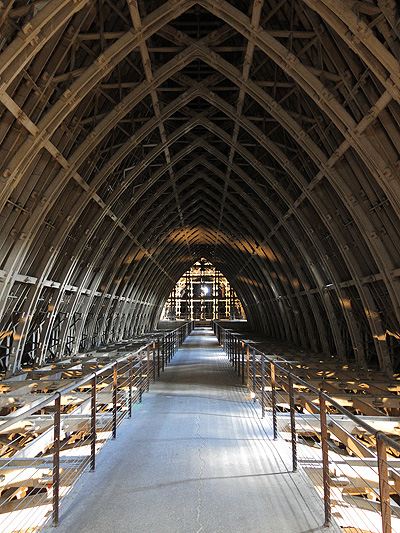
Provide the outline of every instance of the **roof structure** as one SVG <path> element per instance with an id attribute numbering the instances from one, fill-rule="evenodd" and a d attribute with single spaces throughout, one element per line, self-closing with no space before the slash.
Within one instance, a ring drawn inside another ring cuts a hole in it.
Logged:
<path id="1" fill-rule="evenodd" d="M 166 298 L 182 274 L 198 259 L 205 256 L 227 277 L 242 300 L 250 325 L 259 331 L 390 374 L 400 369 L 400 221 L 400 65 L 400 12 L 395 0 L 48 0 L 3 0 L 0 7 L 0 351 L 3 370 L 12 375 L 26 364 L 40 364 L 146 331 L 155 326 Z"/>

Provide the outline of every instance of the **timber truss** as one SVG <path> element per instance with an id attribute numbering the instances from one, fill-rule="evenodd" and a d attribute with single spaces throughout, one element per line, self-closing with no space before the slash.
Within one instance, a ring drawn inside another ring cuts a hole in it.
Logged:
<path id="1" fill-rule="evenodd" d="M 182 274 L 199 258 L 206 257 L 228 278 L 243 303 L 251 326 L 266 334 L 388 374 L 399 371 L 400 356 L 400 178 L 400 42 L 399 10 L 395 0 L 51 0 L 47 1 L 5 0 L 0 8 L 0 356 L 3 371 L 12 376 L 25 367 L 41 365 L 147 331 L 155 326 L 166 298 Z"/>

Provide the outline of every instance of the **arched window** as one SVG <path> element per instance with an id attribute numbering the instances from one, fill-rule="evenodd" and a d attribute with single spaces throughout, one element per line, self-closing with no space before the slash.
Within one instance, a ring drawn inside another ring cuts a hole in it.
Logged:
<path id="1" fill-rule="evenodd" d="M 174 289 L 170 294 L 162 312 L 161 320 L 189 319 L 193 320 L 234 319 L 245 319 L 245 316 L 242 303 L 226 278 L 212 263 L 203 258 L 193 265 L 179 280 Z"/>

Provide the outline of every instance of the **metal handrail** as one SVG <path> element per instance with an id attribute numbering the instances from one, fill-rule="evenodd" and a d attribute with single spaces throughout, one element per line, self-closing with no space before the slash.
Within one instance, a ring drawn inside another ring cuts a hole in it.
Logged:
<path id="1" fill-rule="evenodd" d="M 100 383 L 99 377 L 103 375 L 103 383 L 106 378 L 105 373 L 112 371 L 110 384 L 111 400 L 106 400 L 111 406 L 111 416 L 108 423 L 108 430 L 112 438 L 116 438 L 118 422 L 127 416 L 130 418 L 132 413 L 132 390 L 138 390 L 136 400 L 141 402 L 143 392 L 148 391 L 150 383 L 150 351 L 153 350 L 152 365 L 152 379 L 155 380 L 160 373 L 193 328 L 193 321 L 185 323 L 174 330 L 163 332 L 159 335 L 155 335 L 151 340 L 137 349 L 120 356 L 96 370 L 59 389 L 41 401 L 36 402 L 28 409 L 16 416 L 9 415 L 9 419 L 0 425 L 0 433 L 54 402 L 53 431 L 54 436 L 52 440 L 53 449 L 51 453 L 53 458 L 52 479 L 52 508 L 51 517 L 53 525 L 58 525 L 60 498 L 60 474 L 61 470 L 60 461 L 62 421 L 61 398 L 74 390 L 90 383 L 90 392 L 87 399 L 83 400 L 83 404 L 88 401 L 90 406 L 90 412 L 89 416 L 90 426 L 86 433 L 90 443 L 90 456 L 82 463 L 81 474 L 88 465 L 92 472 L 95 468 L 95 461 L 97 441 L 97 431 L 96 427 L 97 413 L 97 388 Z M 117 416 L 118 408 L 118 390 L 121 386 L 129 388 L 127 414 Z M 125 379 L 125 384 L 119 383 L 118 373 L 123 363 L 129 363 L 129 373 L 126 369 L 121 376 L 130 373 Z M 141 356 L 147 352 L 147 368 Z M 139 365 L 133 364 L 135 356 L 139 357 Z M 63 415 L 63 417 L 73 415 L 73 410 Z M 138 388 L 134 388 L 134 379 L 138 380 Z M 132 371 L 137 367 L 135 375 Z M 12 456 L 8 458 L 12 462 Z M 33 524 L 27 524 L 28 528 Z"/>
<path id="2" fill-rule="evenodd" d="M 275 440 L 278 434 L 277 399 L 279 382 L 284 384 L 283 388 L 290 398 L 284 401 L 289 403 L 290 427 L 293 471 L 297 471 L 297 448 L 296 417 L 302 415 L 295 410 L 295 397 L 305 399 L 310 405 L 310 401 L 304 393 L 298 391 L 294 392 L 293 382 L 306 388 L 317 396 L 319 400 L 319 406 L 313 403 L 311 413 L 319 420 L 320 426 L 319 439 L 321 443 L 322 457 L 322 483 L 325 513 L 325 526 L 329 525 L 331 520 L 331 480 L 329 470 L 329 464 L 337 464 L 329 458 L 329 449 L 327 415 L 326 404 L 328 403 L 343 415 L 367 432 L 376 439 L 376 454 L 336 421 L 331 419 L 329 426 L 334 435 L 339 428 L 344 433 L 346 440 L 346 446 L 352 447 L 348 439 L 354 444 L 361 457 L 366 456 L 376 461 L 379 484 L 379 490 L 370 487 L 379 498 L 380 514 L 383 533 L 392 533 L 391 520 L 392 511 L 399 515 L 396 509 L 392 508 L 393 503 L 390 497 L 389 471 L 394 478 L 400 483 L 400 473 L 388 464 L 387 453 L 387 445 L 400 453 L 400 444 L 390 437 L 384 432 L 376 429 L 341 405 L 328 394 L 317 388 L 295 374 L 261 351 L 255 348 L 248 342 L 242 339 L 240 333 L 234 333 L 221 325 L 217 321 L 213 321 L 213 327 L 220 344 L 224 346 L 227 355 L 244 384 L 245 380 L 245 367 L 247 374 L 247 387 L 253 391 L 255 400 L 259 389 L 258 399 L 261 405 L 263 419 L 265 415 L 265 405 L 266 401 L 265 386 L 266 379 L 270 380 L 271 392 L 267 397 L 272 413 L 273 432 Z M 250 380 L 250 362 L 252 358 L 252 380 Z M 266 371 L 266 361 L 270 367 L 270 375 Z M 275 370 L 280 370 L 283 375 L 277 376 Z M 400 493 L 398 489 L 394 492 L 400 497 Z M 259 371 L 255 370 L 260 360 Z M 245 365 L 245 348 L 247 353 Z"/>
<path id="3" fill-rule="evenodd" d="M 59 389 L 52 395 L 36 404 L 31 408 L 12 418 L 12 412 L 9 416 L 10 420 L 0 424 L 0 432 L 8 428 L 56 400 L 60 396 L 67 394 L 73 390 L 85 384 L 95 377 L 99 376 L 108 370 L 112 369 L 116 363 L 120 363 L 138 354 L 153 344 L 153 340 L 137 349 L 136 351 L 130 352 L 116 359 L 105 365 L 100 369 L 90 373 L 78 381 Z M 174 330 L 172 330 L 161 336 L 163 338 L 175 333 L 184 328 L 187 325 L 185 324 Z"/>
<path id="4" fill-rule="evenodd" d="M 298 383 L 305 386 L 311 391 L 322 396 L 325 400 L 327 402 L 333 406 L 340 412 L 355 422 L 366 430 L 366 431 L 375 436 L 379 435 L 379 438 L 385 442 L 389 446 L 400 452 L 400 444 L 380 430 L 377 430 L 342 406 L 330 396 L 307 382 L 282 366 L 263 352 L 257 349 L 247 342 L 242 339 L 243 344 L 250 347 L 263 357 L 270 363 L 273 363 L 275 367 L 285 372 L 289 376 L 290 376 Z M 218 326 L 222 331 L 230 331 L 226 328 L 223 328 L 219 323 Z M 240 334 L 236 333 L 234 334 L 240 336 Z"/>

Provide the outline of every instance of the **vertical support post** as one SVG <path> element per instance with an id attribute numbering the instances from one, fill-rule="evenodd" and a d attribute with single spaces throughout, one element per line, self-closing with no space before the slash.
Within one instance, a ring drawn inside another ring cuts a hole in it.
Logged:
<path id="1" fill-rule="evenodd" d="M 91 434 L 90 438 L 91 442 L 91 449 L 90 470 L 92 473 L 95 469 L 96 444 L 96 407 L 97 385 L 97 377 L 98 376 L 94 375 L 91 381 Z"/>
<path id="2" fill-rule="evenodd" d="M 139 403 L 143 402 L 142 401 L 143 389 L 143 378 L 142 361 L 143 359 L 142 354 L 142 350 L 140 350 L 139 353 Z"/>
<path id="3" fill-rule="evenodd" d="M 319 399 L 320 413 L 321 439 L 322 455 L 323 477 L 324 502 L 325 516 L 325 520 L 324 527 L 329 527 L 331 520 L 331 506 L 330 491 L 329 468 L 328 441 L 327 419 L 326 410 L 326 405 L 325 398 L 320 391 Z"/>
<path id="4" fill-rule="evenodd" d="M 253 392 L 254 396 L 253 400 L 255 404 L 256 400 L 256 360 L 255 351 L 253 348 L 253 369 L 252 367 L 253 373 Z"/>
<path id="5" fill-rule="evenodd" d="M 244 350 L 244 342 L 242 342 L 241 345 L 241 368 L 242 384 L 246 383 L 245 382 L 245 370 L 244 359 L 244 355 L 245 351 Z"/>
<path id="6" fill-rule="evenodd" d="M 293 378 L 290 372 L 288 376 L 289 389 L 290 411 L 291 430 L 292 452 L 293 472 L 297 471 L 297 444 L 295 426 L 295 404 L 294 399 Z"/>
<path id="7" fill-rule="evenodd" d="M 130 419 L 132 416 L 132 397 L 133 377 L 133 358 L 131 355 L 129 358 L 129 390 L 128 411 L 128 415 Z"/>
<path id="8" fill-rule="evenodd" d="M 165 340 L 165 336 L 163 336 L 162 341 L 161 358 L 162 356 L 162 370 L 164 373 L 165 361 L 165 348 L 166 344 Z"/>
<path id="9" fill-rule="evenodd" d="M 168 365 L 170 358 L 170 336 L 168 333 L 166 336 L 166 365 Z"/>
<path id="10" fill-rule="evenodd" d="M 247 346 L 246 355 L 246 377 L 247 387 L 249 390 L 249 383 L 250 365 L 250 350 L 249 346 Z"/>
<path id="11" fill-rule="evenodd" d="M 266 417 L 265 416 L 265 360 L 263 354 L 261 354 L 261 398 L 262 418 Z"/>
<path id="12" fill-rule="evenodd" d="M 153 365 L 153 380 L 155 383 L 156 379 L 156 344 L 154 340 L 152 346 Z"/>
<path id="13" fill-rule="evenodd" d="M 157 342 L 157 377 L 160 377 L 160 340 L 158 337 Z"/>
<path id="14" fill-rule="evenodd" d="M 379 483 L 381 506 L 382 528 L 382 533 L 392 533 L 391 522 L 390 493 L 389 486 L 386 445 L 384 441 L 379 438 L 379 432 L 376 436 L 378 463 Z"/>
<path id="15" fill-rule="evenodd" d="M 238 338 L 235 338 L 235 354 L 236 370 L 238 374 L 239 377 L 240 375 L 240 343 Z"/>
<path id="16" fill-rule="evenodd" d="M 117 426 L 117 397 L 118 375 L 118 363 L 115 363 L 113 369 L 113 423 L 112 438 L 114 439 L 116 438 Z"/>
<path id="17" fill-rule="evenodd" d="M 234 335 L 233 340 L 233 361 L 235 372 L 237 372 L 237 339 Z"/>
<path id="18" fill-rule="evenodd" d="M 54 440 L 53 463 L 52 481 L 53 489 L 53 520 L 52 522 L 53 526 L 57 526 L 59 521 L 59 497 L 60 475 L 60 443 L 61 421 L 61 394 L 58 394 L 55 400 L 54 427 Z"/>
<path id="19" fill-rule="evenodd" d="M 277 426 L 277 412 L 276 389 L 276 382 L 275 365 L 272 363 L 270 363 L 271 379 L 271 393 L 272 407 L 273 429 L 274 440 L 278 439 L 277 438 L 278 433 Z"/>
<path id="20" fill-rule="evenodd" d="M 147 363 L 146 367 L 147 377 L 147 392 L 149 392 L 150 386 L 150 347 L 148 344 L 147 349 Z"/>

